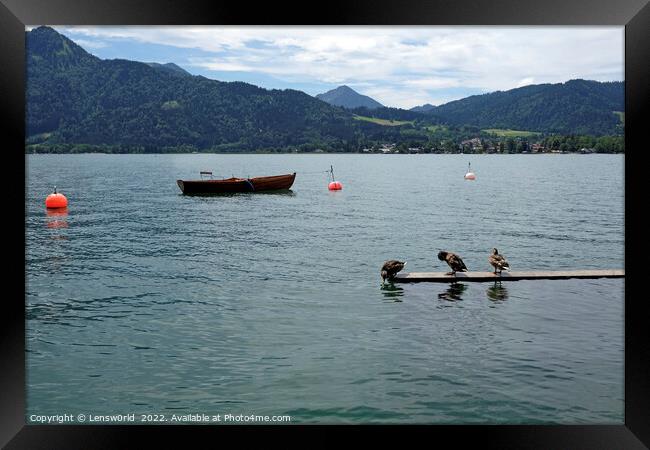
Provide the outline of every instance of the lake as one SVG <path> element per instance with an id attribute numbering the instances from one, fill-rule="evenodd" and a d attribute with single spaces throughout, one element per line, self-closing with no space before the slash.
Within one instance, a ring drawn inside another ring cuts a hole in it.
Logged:
<path id="1" fill-rule="evenodd" d="M 82 155 L 27 155 L 26 234 L 27 422 L 32 414 L 222 414 L 290 415 L 293 423 L 623 424 L 624 420 L 624 279 L 611 279 L 442 284 L 434 283 L 382 285 L 378 270 L 386 259 L 408 260 L 406 271 L 448 271 L 448 267 L 435 257 L 440 249 L 459 253 L 471 271 L 493 270 L 486 260 L 493 246 L 507 257 L 513 270 L 624 269 L 624 155 L 421 155 L 301 154 L 255 155 Z M 220 176 L 259 176 L 298 172 L 291 193 L 198 197 L 181 195 L 176 179 L 196 179 L 202 169 Z M 47 214 L 43 202 L 54 186 L 70 200 L 67 214 Z M 329 165 L 344 188 L 339 192 L 327 191 Z M 470 161 L 477 181 L 462 179 Z"/>

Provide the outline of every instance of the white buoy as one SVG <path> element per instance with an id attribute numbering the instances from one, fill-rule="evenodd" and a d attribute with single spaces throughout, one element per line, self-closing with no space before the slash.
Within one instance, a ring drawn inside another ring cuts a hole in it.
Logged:
<path id="1" fill-rule="evenodd" d="M 467 180 L 474 180 L 476 179 L 476 175 L 471 170 L 471 163 L 468 163 L 468 170 L 464 177 Z"/>

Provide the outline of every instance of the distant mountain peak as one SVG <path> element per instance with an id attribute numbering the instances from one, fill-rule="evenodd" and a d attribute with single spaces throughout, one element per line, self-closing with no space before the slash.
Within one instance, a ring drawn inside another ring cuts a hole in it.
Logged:
<path id="1" fill-rule="evenodd" d="M 41 26 L 31 30 L 26 33 L 26 46 L 27 54 L 32 58 L 43 58 L 58 66 L 66 67 L 78 64 L 83 61 L 98 61 L 99 59 L 89 53 L 81 47 L 69 39 L 52 28 L 47 26 Z"/>
<path id="2" fill-rule="evenodd" d="M 423 105 L 414 107 L 409 110 L 411 111 L 423 113 L 431 111 L 435 109 L 437 107 L 433 105 L 428 103 Z"/>
<path id="3" fill-rule="evenodd" d="M 52 38 L 59 37 L 67 39 L 66 37 L 58 32 L 53 28 L 49 26 L 44 25 L 33 28 L 29 31 L 27 33 L 33 36 L 48 36 Z"/>
<path id="4" fill-rule="evenodd" d="M 373 109 L 382 108 L 383 105 L 370 97 L 360 94 L 353 89 L 346 85 L 343 85 L 324 93 L 316 95 L 317 98 L 329 104 L 346 108 L 351 109 L 362 107 Z"/>

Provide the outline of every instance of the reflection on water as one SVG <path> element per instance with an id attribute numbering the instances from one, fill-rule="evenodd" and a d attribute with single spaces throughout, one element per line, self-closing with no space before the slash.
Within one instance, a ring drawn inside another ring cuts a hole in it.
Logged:
<path id="1" fill-rule="evenodd" d="M 258 195 L 281 196 L 286 196 L 291 197 L 296 195 L 294 191 L 289 189 L 287 190 L 283 190 L 251 192 L 227 192 L 205 193 L 183 193 L 181 192 L 177 195 L 188 197 L 232 197 L 243 196 Z"/>
<path id="2" fill-rule="evenodd" d="M 295 192 L 290 189 L 286 189 L 288 190 L 267 191 L 254 192 L 256 193 L 254 194 L 263 195 L 284 196 L 290 196 L 288 197 L 295 196 Z"/>
<path id="3" fill-rule="evenodd" d="M 404 295 L 404 290 L 402 287 L 396 286 L 392 282 L 384 283 L 381 286 L 382 293 L 385 298 L 391 300 L 395 302 L 402 302 L 401 297 L 405 296 Z"/>
<path id="4" fill-rule="evenodd" d="M 67 207 L 63 208 L 59 208 L 51 209 L 46 208 L 46 215 L 49 217 L 67 217 L 68 213 L 68 211 Z"/>
<path id="5" fill-rule="evenodd" d="M 454 282 L 443 292 L 438 294 L 438 298 L 442 300 L 451 301 L 453 302 L 462 300 L 462 294 L 466 291 L 468 286 L 461 283 Z"/>
<path id="6" fill-rule="evenodd" d="M 68 208 L 58 208 L 56 209 L 46 209 L 47 221 L 46 226 L 51 229 L 66 228 L 68 227 L 67 219 L 68 213 Z M 60 236 L 59 236 L 53 238 L 58 239 L 63 238 Z"/>
<path id="7" fill-rule="evenodd" d="M 508 292 L 506 288 L 502 284 L 500 281 L 495 281 L 493 285 L 487 288 L 486 293 L 488 298 L 492 301 L 497 302 L 504 301 L 508 299 Z"/>
<path id="8" fill-rule="evenodd" d="M 46 226 L 51 229 L 67 228 L 68 226 L 67 221 L 56 220 L 54 221 L 49 221 Z M 64 239 L 64 237 L 62 236 L 55 236 L 54 239 Z"/>

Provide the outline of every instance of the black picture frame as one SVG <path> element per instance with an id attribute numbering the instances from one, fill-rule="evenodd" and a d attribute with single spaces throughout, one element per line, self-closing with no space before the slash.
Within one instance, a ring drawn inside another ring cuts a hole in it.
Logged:
<path id="1" fill-rule="evenodd" d="M 298 435 L 298 441 L 308 446 L 317 438 L 320 443 L 341 444 L 329 426 L 234 426 L 183 426 L 165 427 L 143 426 L 49 426 L 25 425 L 24 415 L 25 407 L 25 220 L 19 214 L 24 196 L 17 192 L 19 185 L 25 187 L 24 121 L 25 115 L 25 25 L 110 25 L 183 24 L 368 25 L 625 25 L 626 154 L 625 159 L 626 269 L 625 322 L 625 424 L 618 426 L 390 426 L 351 427 L 381 440 L 396 429 L 435 443 L 447 438 L 456 446 L 474 443 L 490 448 L 571 448 L 634 449 L 650 447 L 650 333 L 648 308 L 639 279 L 643 267 L 636 264 L 643 257 L 642 238 L 644 196 L 641 154 L 648 147 L 646 133 L 650 92 L 650 5 L 647 0 L 602 0 L 492 1 L 488 0 L 438 1 L 354 1 L 284 6 L 271 2 L 262 3 L 155 0 L 126 1 L 122 0 L 0 0 L 0 66 L 1 118 L 6 130 L 2 138 L 5 174 L 10 176 L 2 198 L 9 228 L 5 237 L 12 244 L 3 273 L 13 293 L 4 297 L 0 322 L 0 372 L 2 379 L 0 397 L 0 444 L 10 448 L 133 448 L 133 438 L 143 443 L 156 442 L 165 447 L 179 443 L 187 448 L 187 437 L 205 439 L 209 446 L 217 446 L 226 435 L 237 435 L 237 445 L 244 446 L 259 432 L 280 430 Z M 306 430 L 310 436 L 301 438 Z"/>

